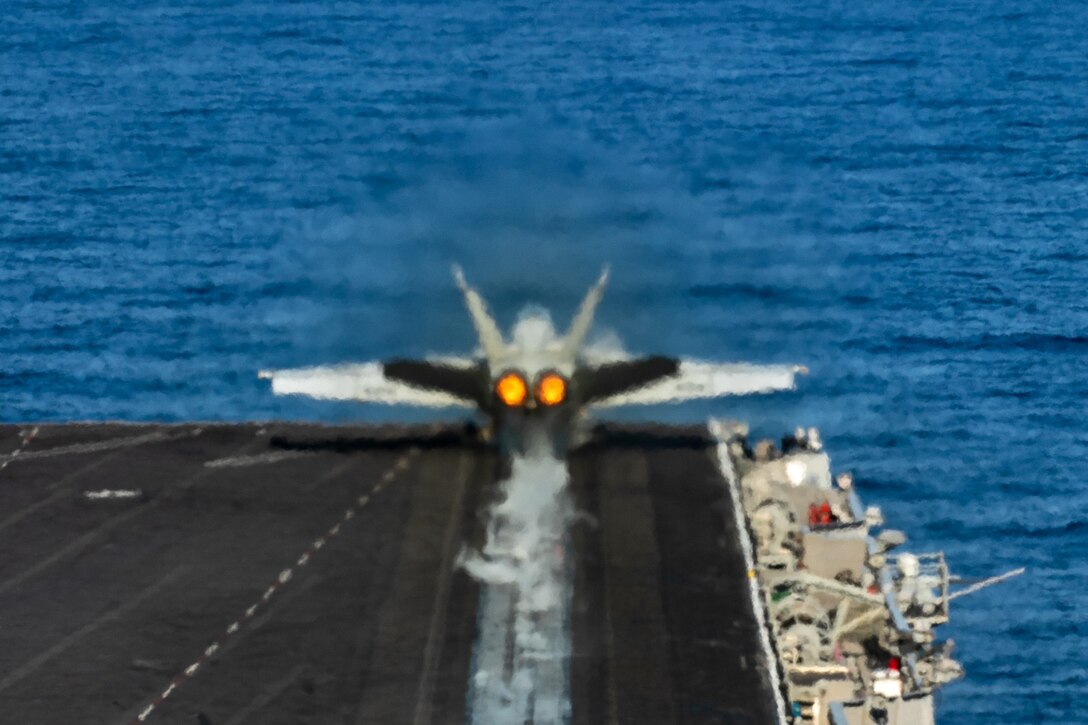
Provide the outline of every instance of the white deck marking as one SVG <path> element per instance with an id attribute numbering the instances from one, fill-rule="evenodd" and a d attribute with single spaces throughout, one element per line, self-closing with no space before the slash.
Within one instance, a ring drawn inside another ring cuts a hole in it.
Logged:
<path id="1" fill-rule="evenodd" d="M 2 692 L 32 673 L 49 660 L 65 651 L 83 637 L 92 632 L 105 623 L 118 619 L 135 608 L 179 577 L 188 567 L 179 566 L 123 604 L 65 637 L 51 647 L 41 652 L 20 667 L 7 674 L 0 682 L 0 692 Z"/>
<path id="2" fill-rule="evenodd" d="M 138 498 L 142 495 L 142 491 L 135 489 L 103 489 L 96 491 L 85 491 L 82 496 L 89 500 L 105 500 L 114 499 L 129 500 Z"/>
<path id="3" fill-rule="evenodd" d="M 447 607 L 454 567 L 448 564 L 455 561 L 454 547 L 457 543 L 458 528 L 462 522 L 462 510 L 466 493 L 471 457 L 462 454 L 456 479 L 458 486 L 442 541 L 442 561 L 433 603 L 431 619 L 423 655 L 423 668 L 418 686 L 413 725 L 426 725 L 432 722 L 433 695 L 438 666 L 438 654 L 441 648 L 440 638 L 446 627 Z"/>
<path id="4" fill-rule="evenodd" d="M 27 569 L 9 578 L 0 584 L 0 594 L 7 592 L 55 563 L 84 548 L 104 534 L 129 520 L 158 507 L 162 502 L 163 498 L 154 498 L 140 506 L 129 509 L 109 519 L 42 559 Z M 210 475 L 210 471 L 201 468 L 187 479 L 171 488 L 174 491 L 183 491 L 189 489 L 205 476 Z M 244 445 L 253 445 L 250 441 Z"/>
<path id="5" fill-rule="evenodd" d="M 105 533 L 111 530 L 157 505 L 154 500 L 143 506 L 132 508 L 110 519 L 79 537 L 39 561 L 30 567 L 0 583 L 0 594 L 3 594 L 68 556 L 84 548 Z"/>
<path id="6" fill-rule="evenodd" d="M 64 488 L 74 480 L 100 467 L 120 454 L 121 450 L 99 458 L 51 483 L 46 489 L 55 492 L 46 498 L 17 511 L 0 521 L 0 532 L 20 521 L 36 511 L 72 494 Z"/>
<path id="7" fill-rule="evenodd" d="M 0 456 L 0 468 L 5 466 L 17 457 L 21 460 L 26 460 L 53 457 L 62 455 L 90 453 L 134 446 L 146 443 L 173 440 L 189 437 L 194 437 L 203 432 L 203 428 L 196 428 L 184 432 L 171 435 L 161 431 L 135 436 L 109 439 L 92 443 L 83 443 L 57 447 L 36 451 L 17 451 L 5 456 Z"/>
<path id="8" fill-rule="evenodd" d="M 178 687 L 197 673 L 202 665 L 210 659 L 228 639 L 241 630 L 242 626 L 248 623 L 262 606 L 266 604 L 283 586 L 293 578 L 294 569 L 305 564 L 326 544 L 328 539 L 337 535 L 341 529 L 341 523 L 348 521 L 355 516 L 355 513 L 370 501 L 369 496 L 365 501 L 360 497 L 353 508 L 349 508 L 341 518 L 341 522 L 334 525 L 325 536 L 316 538 L 303 554 L 295 560 L 295 564 L 280 571 L 273 582 L 262 594 L 259 599 L 247 608 L 243 615 L 229 625 L 204 651 L 199 657 L 174 678 L 162 692 L 158 695 L 131 721 L 129 725 L 142 725 L 154 712 Z M 400 458 L 394 466 L 399 472 L 407 469 L 410 459 L 419 453 L 419 449 L 414 448 Z M 375 493 L 372 487 L 371 496 Z"/>
<path id="9" fill-rule="evenodd" d="M 712 418 L 707 425 L 712 438 L 718 442 L 716 449 L 718 464 L 731 497 L 736 529 L 744 556 L 752 612 L 759 625 L 758 629 L 766 666 L 775 700 L 777 721 L 779 725 L 785 725 L 786 705 L 782 692 L 782 686 L 779 674 L 779 661 L 773 650 L 768 629 L 767 613 L 762 602 L 757 577 L 751 541 L 751 537 L 741 499 L 736 474 L 728 449 L 728 439 L 724 438 L 721 424 Z"/>
<path id="10" fill-rule="evenodd" d="M 271 703 L 290 686 L 297 681 L 306 669 L 306 665 L 298 664 L 288 674 L 268 687 L 247 705 L 232 716 L 222 725 L 240 725 L 252 715 Z"/>
<path id="11" fill-rule="evenodd" d="M 210 468 L 220 468 L 241 467 L 278 462 L 293 459 L 318 455 L 314 452 L 306 451 L 273 451 L 260 454 L 228 457 L 207 461 L 204 465 Z"/>
<path id="12" fill-rule="evenodd" d="M 349 458 L 347 461 L 340 465 L 332 468 L 328 471 L 320 476 L 301 489 L 305 493 L 310 493 L 323 484 L 339 476 L 349 469 L 357 460 Z"/>
<path id="13" fill-rule="evenodd" d="M 36 502 L 14 513 L 0 521 L 0 532 L 40 509 L 63 498 L 70 496 L 71 492 L 67 490 L 58 490 L 46 498 Z"/>

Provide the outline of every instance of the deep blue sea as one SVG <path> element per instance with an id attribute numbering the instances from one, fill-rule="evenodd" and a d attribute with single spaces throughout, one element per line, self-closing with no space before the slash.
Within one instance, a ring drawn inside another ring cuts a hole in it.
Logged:
<path id="1" fill-rule="evenodd" d="M 910 534 L 915 550 L 944 549 L 960 574 L 981 577 L 1025 564 L 1026 576 L 955 603 L 950 627 L 969 677 L 942 692 L 941 723 L 1088 723 L 1088 489 L 1088 3 L 1009 2 L 449 2 L 124 1 L 99 3 L 6 0 L 0 10 L 0 419 L 11 421 L 90 419 L 374 419 L 408 414 L 273 398 L 253 374 L 258 368 L 468 349 L 474 340 L 448 272 L 457 260 L 509 324 L 527 301 L 552 307 L 561 327 L 604 261 L 614 270 L 599 324 L 631 350 L 761 362 L 801 362 L 812 369 L 799 392 L 640 414 L 696 422 L 712 412 L 746 419 L 773 436 L 801 423 L 820 427 L 836 465 L 856 471 L 865 500 Z"/>

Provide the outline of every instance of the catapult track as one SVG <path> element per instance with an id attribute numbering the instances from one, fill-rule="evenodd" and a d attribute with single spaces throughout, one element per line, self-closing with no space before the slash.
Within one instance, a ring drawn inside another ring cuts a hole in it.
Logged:
<path id="1" fill-rule="evenodd" d="M 27 723 L 91 722 L 118 725 L 134 723 L 463 723 L 480 587 L 453 563 L 464 545 L 482 540 L 482 509 L 493 497 L 504 467 L 495 453 L 466 441 L 452 429 L 334 428 L 279 423 L 232 425 L 82 425 L 0 426 L 0 700 L 4 721 Z M 778 723 L 731 502 L 718 469 L 713 445 L 703 429 L 625 428 L 572 455 L 570 462 L 574 500 L 587 519 L 572 531 L 575 564 L 570 679 L 573 723 Z"/>

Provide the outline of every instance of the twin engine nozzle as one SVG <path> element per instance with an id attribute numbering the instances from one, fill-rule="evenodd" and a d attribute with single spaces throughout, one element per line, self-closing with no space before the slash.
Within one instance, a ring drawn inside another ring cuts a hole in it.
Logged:
<path id="1" fill-rule="evenodd" d="M 529 386 L 525 375 L 517 371 L 505 371 L 495 382 L 494 390 L 499 400 L 508 407 L 521 407 L 536 404 L 545 407 L 552 407 L 563 403 L 567 397 L 568 381 L 556 371 L 545 371 L 537 376 L 533 390 L 533 398 L 529 399 Z"/>

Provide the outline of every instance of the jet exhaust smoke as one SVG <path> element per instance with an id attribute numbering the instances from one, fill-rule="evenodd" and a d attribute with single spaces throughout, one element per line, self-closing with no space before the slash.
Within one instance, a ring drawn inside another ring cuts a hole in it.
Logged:
<path id="1" fill-rule="evenodd" d="M 572 588 L 567 546 L 569 525 L 575 515 L 567 486 L 569 478 L 565 463 L 545 454 L 514 457 L 511 477 L 501 484 L 501 498 L 489 509 L 486 542 L 481 551 L 464 551 L 459 564 L 483 585 L 469 701 L 473 724 L 557 723 L 569 720 L 570 706 L 566 661 L 570 654 L 569 609 Z"/>

